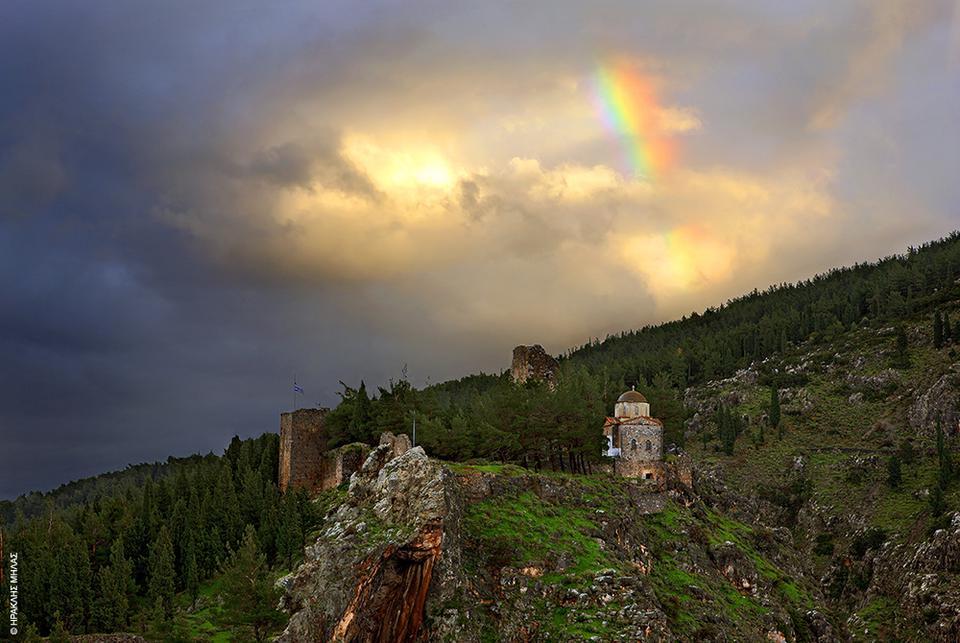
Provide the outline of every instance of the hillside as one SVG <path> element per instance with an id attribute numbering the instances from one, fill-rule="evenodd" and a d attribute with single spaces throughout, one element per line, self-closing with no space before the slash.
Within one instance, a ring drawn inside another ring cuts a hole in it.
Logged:
<path id="1" fill-rule="evenodd" d="M 175 459 L 71 483 L 47 494 L 31 494 L 1 507 L 7 543 L 43 568 L 20 586 L 25 615 L 39 633 L 134 631 L 152 640 L 198 640 L 279 634 L 291 642 L 338 634 L 348 638 L 380 634 L 447 640 L 799 640 L 958 640 L 960 631 L 960 484 L 954 462 L 960 462 L 960 236 L 955 235 L 899 256 L 753 294 L 695 316 L 591 343 L 563 355 L 556 387 L 512 384 L 507 375 L 476 375 L 418 390 L 402 379 L 370 395 L 364 385 L 345 388 L 342 403 L 328 415 L 333 446 L 360 439 L 374 445 L 381 431 L 404 433 L 416 413 L 418 449 L 387 463 L 373 459 L 357 482 L 312 499 L 277 492 L 277 436 L 232 442 L 223 455 Z M 632 383 L 645 392 L 677 456 L 693 461 L 693 478 L 656 489 L 602 473 L 599 428 L 617 396 Z M 241 595 L 229 581 L 238 569 L 256 570 L 262 601 L 242 608 L 263 618 L 255 625 L 236 615 Z M 272 609 L 281 593 L 268 588 L 282 575 L 284 613 Z M 773 425 L 774 395 L 782 420 Z"/>

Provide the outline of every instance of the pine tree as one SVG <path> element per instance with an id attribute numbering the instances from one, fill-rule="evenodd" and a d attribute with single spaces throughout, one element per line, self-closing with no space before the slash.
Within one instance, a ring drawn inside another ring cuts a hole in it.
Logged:
<path id="1" fill-rule="evenodd" d="M 62 619 L 59 611 L 54 613 L 54 623 L 51 629 L 50 635 L 48 639 L 49 643 L 70 643 L 70 634 Z"/>
<path id="2" fill-rule="evenodd" d="M 175 591 L 175 580 L 174 551 L 170 535 L 166 525 L 161 525 L 157 537 L 151 548 L 149 560 L 149 579 L 148 588 L 149 596 L 154 605 L 159 605 L 167 617 L 171 616 L 173 612 L 173 602 Z"/>
<path id="3" fill-rule="evenodd" d="M 368 438 L 368 434 L 371 429 L 372 415 L 372 402 L 368 396 L 364 381 L 361 381 L 360 386 L 357 390 L 353 400 L 353 412 L 349 426 L 349 436 L 352 441 L 366 441 Z"/>
<path id="4" fill-rule="evenodd" d="M 892 488 L 898 488 L 902 481 L 901 466 L 899 457 L 895 454 L 889 457 L 887 470 L 888 468 L 887 483 Z"/>
<path id="5" fill-rule="evenodd" d="M 229 625 L 249 628 L 255 641 L 264 641 L 273 629 L 280 625 L 284 619 L 283 614 L 276 609 L 280 594 L 268 569 L 265 558 L 258 548 L 254 528 L 247 524 L 240 547 L 231 555 L 223 569 L 223 619 Z"/>
<path id="6" fill-rule="evenodd" d="M 953 334 L 949 314 L 950 313 L 944 312 L 943 319 L 943 337 L 945 343 L 951 343 Z"/>
<path id="7" fill-rule="evenodd" d="M 220 473 L 217 479 L 215 493 L 211 500 L 212 523 L 218 527 L 228 547 L 236 543 L 242 525 L 239 502 L 237 495 L 229 462 L 224 462 L 220 468 Z"/>
<path id="8" fill-rule="evenodd" d="M 182 551 L 181 582 L 182 586 L 191 600 L 191 605 L 195 604 L 199 591 L 199 584 L 200 578 L 197 557 L 197 548 L 194 534 L 191 529 L 183 537 L 184 542 Z"/>
<path id="9" fill-rule="evenodd" d="M 99 590 L 95 598 L 92 610 L 94 625 L 99 631 L 107 633 L 121 630 L 126 626 L 128 617 L 130 594 L 130 587 L 133 582 L 132 571 L 132 564 L 125 558 L 123 548 L 123 539 L 118 537 L 111 546 L 110 560 L 109 564 L 101 568 L 98 573 L 97 584 Z"/>
<path id="10" fill-rule="evenodd" d="M 936 349 L 942 348 L 943 344 L 943 320 L 940 312 L 938 311 L 934 313 L 933 326 L 933 344 Z"/>
<path id="11" fill-rule="evenodd" d="M 770 387 L 769 421 L 771 426 L 777 431 L 778 439 L 782 439 L 781 416 L 781 411 L 779 397 L 779 392 L 775 385 Z"/>
<path id="12" fill-rule="evenodd" d="M 300 516 L 295 493 L 287 492 L 283 497 L 279 526 L 277 536 L 277 559 L 285 564 L 287 569 L 291 569 L 296 559 L 301 555 L 303 548 L 303 534 Z"/>

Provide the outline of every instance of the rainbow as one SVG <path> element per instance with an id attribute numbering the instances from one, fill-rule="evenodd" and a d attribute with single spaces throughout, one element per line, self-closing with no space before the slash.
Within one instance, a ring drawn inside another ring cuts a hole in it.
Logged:
<path id="1" fill-rule="evenodd" d="M 626 157 L 626 163 L 632 174 L 638 178 L 653 179 L 671 166 L 674 158 L 674 148 L 671 140 L 663 134 L 658 122 L 661 109 L 652 82 L 626 65 L 601 65 L 596 72 L 593 83 L 595 103 L 602 120 L 609 131 L 620 140 Z"/>

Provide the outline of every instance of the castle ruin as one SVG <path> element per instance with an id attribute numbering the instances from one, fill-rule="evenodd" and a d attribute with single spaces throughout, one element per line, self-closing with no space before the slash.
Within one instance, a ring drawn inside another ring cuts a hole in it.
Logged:
<path id="1" fill-rule="evenodd" d="M 511 372 L 512 381 L 518 384 L 524 384 L 529 381 L 538 381 L 545 382 L 550 388 L 554 388 L 559 365 L 556 359 L 547 353 L 541 345 L 537 344 L 528 346 L 523 344 L 513 349 Z"/>
<path id="2" fill-rule="evenodd" d="M 282 493 L 291 488 L 300 488 L 313 495 L 338 486 L 349 480 L 351 475 L 360 469 L 372 449 L 365 443 L 351 443 L 328 451 L 329 436 L 325 424 L 329 408 L 314 409 L 302 409 L 280 414 L 280 442 L 278 484 Z M 411 448 L 410 438 L 404 434 L 395 436 L 391 433 L 383 433 L 380 438 L 380 445 L 389 445 L 389 458 L 397 457 Z"/>

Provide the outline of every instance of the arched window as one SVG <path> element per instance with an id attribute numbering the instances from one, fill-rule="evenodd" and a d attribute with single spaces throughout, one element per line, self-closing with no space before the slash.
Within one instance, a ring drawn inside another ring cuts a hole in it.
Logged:
<path id="1" fill-rule="evenodd" d="M 647 440 L 645 444 L 645 450 L 648 452 L 652 451 L 652 444 L 650 440 Z"/>
<path id="2" fill-rule="evenodd" d="M 637 443 L 636 439 L 631 439 L 631 450 L 637 450 Z"/>

